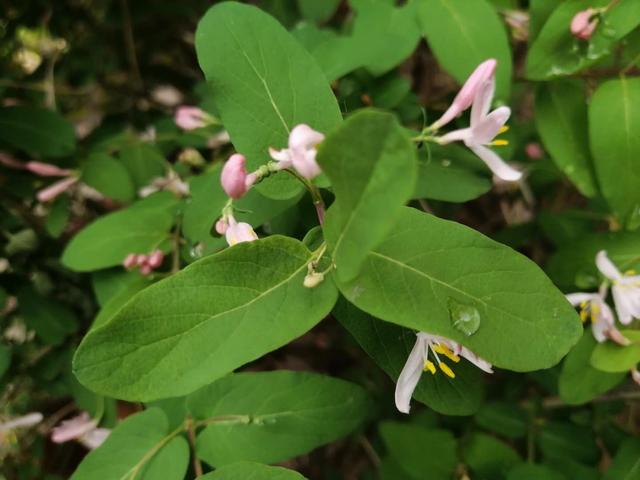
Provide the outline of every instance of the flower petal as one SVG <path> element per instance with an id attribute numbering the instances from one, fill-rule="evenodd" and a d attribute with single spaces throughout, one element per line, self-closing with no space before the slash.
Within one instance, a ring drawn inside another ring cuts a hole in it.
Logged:
<path id="1" fill-rule="evenodd" d="M 519 180 L 522 176 L 523 173 L 511 167 L 507 164 L 494 152 L 485 146 L 479 145 L 468 146 L 477 156 L 481 158 L 493 173 L 498 177 L 504 180 L 513 181 Z"/>
<path id="2" fill-rule="evenodd" d="M 290 150 L 307 149 L 314 147 L 323 141 L 325 137 L 322 133 L 316 131 L 306 124 L 298 124 L 290 133 L 288 143 Z"/>
<path id="3" fill-rule="evenodd" d="M 588 293 L 578 292 L 576 293 L 566 294 L 565 296 L 572 306 L 577 306 L 584 302 L 588 302 L 597 300 L 601 297 L 595 293 Z"/>
<path id="4" fill-rule="evenodd" d="M 397 408 L 400 412 L 408 414 L 410 411 L 410 403 L 412 395 L 418 383 L 423 372 L 424 362 L 427 346 L 427 342 L 425 338 L 418 334 L 416 341 L 400 374 L 397 380 L 395 392 L 395 403 Z"/>
<path id="5" fill-rule="evenodd" d="M 437 139 L 439 144 L 445 145 L 457 141 L 466 141 L 472 139 L 472 130 L 469 128 L 462 129 L 458 129 L 450 132 L 442 136 Z"/>
<path id="6" fill-rule="evenodd" d="M 596 265 L 600 272 L 606 277 L 610 280 L 618 280 L 622 279 L 622 274 L 609 258 L 605 250 L 602 250 L 597 253 L 596 258 Z"/>
<path id="7" fill-rule="evenodd" d="M 476 124 L 472 124 L 472 143 L 482 145 L 488 144 L 499 134 L 500 130 L 509 119 L 511 111 L 509 107 L 499 107 L 481 119 L 479 123 Z"/>
<path id="8" fill-rule="evenodd" d="M 480 123 L 487 115 L 490 109 L 493 99 L 495 91 L 495 77 L 492 77 L 481 85 L 475 97 L 472 105 L 470 121 L 472 128 Z"/>

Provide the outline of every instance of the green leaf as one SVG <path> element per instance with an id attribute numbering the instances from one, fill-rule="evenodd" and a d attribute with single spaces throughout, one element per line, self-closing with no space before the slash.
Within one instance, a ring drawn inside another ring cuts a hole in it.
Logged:
<path id="1" fill-rule="evenodd" d="M 625 377 L 627 373 L 607 373 L 592 367 L 590 361 L 593 351 L 597 344 L 590 329 L 586 329 L 582 338 L 568 354 L 563 364 L 559 379 L 559 395 L 566 403 L 579 405 L 588 402 L 597 396 L 606 392 L 620 383 Z"/>
<path id="2" fill-rule="evenodd" d="M 82 173 L 81 180 L 88 185 L 108 197 L 121 202 L 130 202 L 135 196 L 134 185 L 126 168 L 118 161 L 106 154 L 100 153 L 96 153 L 91 155 L 88 159 L 82 166 Z"/>
<path id="3" fill-rule="evenodd" d="M 147 206 L 152 197 L 135 203 L 129 207 L 99 218 L 79 232 L 67 245 L 62 256 L 62 261 L 65 266 L 75 271 L 91 271 L 120 265 L 129 253 L 149 253 L 155 249 L 162 248 L 169 237 L 170 230 L 174 220 L 173 210 L 177 202 L 175 198 L 173 203 Z"/>
<path id="4" fill-rule="evenodd" d="M 220 182 L 221 165 L 220 165 L 205 174 L 192 177 L 189 183 L 191 196 L 186 202 L 184 212 L 182 226 L 184 235 L 193 242 L 197 242 L 202 241 L 206 243 L 212 239 L 211 232 L 216 220 L 220 217 L 221 211 L 228 199 L 228 197 L 222 188 Z"/>
<path id="5" fill-rule="evenodd" d="M 633 343 L 627 346 L 621 346 L 614 342 L 604 342 L 597 345 L 593 350 L 590 361 L 593 367 L 604 372 L 627 372 L 632 369 L 637 367 L 637 365 L 640 361 L 640 331 L 634 330 L 622 330 L 619 332 Z"/>
<path id="6" fill-rule="evenodd" d="M 587 466 L 570 458 L 564 457 L 563 458 L 549 459 L 544 463 L 556 471 L 563 474 L 566 478 L 566 480 L 576 479 L 585 480 L 600 480 L 601 477 L 599 472 L 595 466 Z"/>
<path id="7" fill-rule="evenodd" d="M 497 478 L 501 478 L 515 465 L 521 461 L 519 454 L 512 447 L 490 435 L 482 433 L 473 433 L 470 439 L 464 444 L 462 452 L 465 463 L 468 465 L 477 476 L 478 480 L 493 480 Z"/>
<path id="8" fill-rule="evenodd" d="M 369 254 L 360 276 L 347 283 L 339 283 L 339 288 L 346 298 L 362 310 L 386 321 L 453 339 L 497 366 L 518 371 L 526 371 L 547 368 L 556 364 L 579 339 L 582 329 L 576 313 L 564 297 L 534 263 L 511 249 L 489 239 L 477 232 L 462 225 L 431 216 L 406 207 L 401 213 L 391 235 Z M 481 323 L 477 332 L 469 336 L 455 327 L 450 311 L 451 301 L 474 308 L 479 312 Z"/>
<path id="9" fill-rule="evenodd" d="M 267 463 L 276 463 L 305 453 L 319 446 L 333 441 L 348 434 L 359 426 L 369 413 L 368 397 L 361 387 L 335 378 L 303 372 L 275 371 L 269 372 L 235 374 L 223 378 L 189 396 L 187 405 L 194 418 L 207 426 L 197 437 L 196 448 L 199 458 L 216 467 L 243 460 Z"/>
<path id="10" fill-rule="evenodd" d="M 59 157 L 71 154 L 75 148 L 75 136 L 72 125 L 58 113 L 53 111 L 26 106 L 12 106 L 0 108 L 0 141 L 5 142 L 13 147 L 25 151 L 31 155 L 47 157 Z"/>
<path id="11" fill-rule="evenodd" d="M 604 475 L 602 480 L 640 480 L 640 439 L 634 438 L 628 438 L 621 446 L 618 450 L 609 469 Z"/>
<path id="12" fill-rule="evenodd" d="M 446 480 L 450 479 L 457 464 L 456 441 L 451 433 L 444 430 L 423 428 L 415 425 L 404 424 L 397 422 L 382 422 L 379 428 L 382 439 L 391 456 L 408 473 L 417 478 L 429 478 L 429 480 Z"/>
<path id="13" fill-rule="evenodd" d="M 337 9 L 342 0 L 325 0 L 321 1 L 313 0 L 297 0 L 298 7 L 303 18 L 315 22 L 323 22 L 329 19 Z"/>
<path id="14" fill-rule="evenodd" d="M 530 47 L 527 59 L 526 72 L 528 78 L 534 80 L 547 80 L 559 76 L 572 74 L 592 65 L 611 53 L 616 43 L 633 30 L 640 24 L 640 4 L 636 2 L 622 2 L 604 13 L 604 19 L 588 42 L 577 40 L 571 33 L 569 27 L 572 19 L 577 12 L 590 8 L 602 7 L 610 4 L 609 0 L 568 0 L 560 3 L 556 3 L 557 7 L 548 19 L 537 38 Z"/>
<path id="15" fill-rule="evenodd" d="M 411 330 L 373 318 L 355 307 L 342 298 L 332 313 L 356 340 L 363 349 L 395 383 L 416 340 L 415 333 Z M 481 371 L 467 361 L 463 360 L 453 368 L 456 375 L 454 379 L 442 374 L 431 375 L 427 373 L 423 375 L 414 392 L 413 397 L 438 412 L 447 415 L 468 415 L 476 412 L 480 405 L 484 394 L 484 386 L 481 379 Z"/>
<path id="16" fill-rule="evenodd" d="M 355 114 L 325 140 L 318 153 L 318 162 L 332 183 L 336 199 L 327 213 L 324 228 L 325 238 L 336 265 L 336 273 L 341 281 L 348 281 L 357 275 L 369 251 L 378 244 L 394 224 L 395 218 L 405 202 L 409 200 L 415 184 L 416 168 L 415 150 L 392 115 L 372 110 L 365 110 Z"/>
<path id="17" fill-rule="evenodd" d="M 560 459 L 568 457 L 580 462 L 589 463 L 595 462 L 599 457 L 600 452 L 596 444 L 593 431 L 589 428 L 582 427 L 568 423 L 554 422 L 550 422 L 542 427 L 539 432 L 537 438 L 537 442 L 541 451 L 546 458 L 553 459 Z"/>
<path id="18" fill-rule="evenodd" d="M 480 63 L 490 58 L 495 58 L 498 62 L 496 74 L 496 91 L 499 98 L 508 98 L 511 81 L 512 69 L 511 53 L 505 28 L 494 8 L 484 0 L 467 0 L 463 2 L 446 0 L 421 0 L 418 4 L 418 18 L 423 32 L 438 61 L 458 82 L 462 83 Z"/>
<path id="19" fill-rule="evenodd" d="M 163 153 L 153 146 L 145 143 L 138 143 L 125 146 L 120 152 L 120 160 L 125 166 L 133 180 L 136 190 L 146 186 L 156 177 L 161 177 L 165 175 L 165 159 Z"/>
<path id="20" fill-rule="evenodd" d="M 520 438 L 526 435 L 528 428 L 528 420 L 526 412 L 517 406 L 506 402 L 493 402 L 483 405 L 476 415 L 475 419 L 478 425 L 492 432 L 511 438 Z"/>
<path id="21" fill-rule="evenodd" d="M 640 137 L 637 133 L 640 129 L 640 79 L 621 79 L 611 80 L 601 84 L 592 97 L 589 110 L 591 149 L 594 157 L 597 176 L 604 197 L 623 223 L 631 223 L 634 228 L 640 226 L 640 157 Z M 640 21 L 640 10 L 637 15 Z"/>
<path id="22" fill-rule="evenodd" d="M 336 301 L 337 291 L 329 280 L 312 289 L 304 288 L 303 283 L 312 254 L 299 241 L 285 237 L 273 236 L 262 240 L 241 244 L 195 262 L 182 271 L 143 290 L 124 306 L 108 323 L 90 332 L 79 347 L 74 360 L 74 371 L 79 380 L 94 391 L 125 399 L 146 401 L 187 394 L 305 333 L 329 313 Z"/>
<path id="23" fill-rule="evenodd" d="M 306 478 L 296 472 L 280 467 L 269 466 L 252 462 L 238 462 L 233 464 L 227 465 L 203 476 L 197 478 L 200 480 L 303 480 Z"/>
<path id="24" fill-rule="evenodd" d="M 28 287 L 19 291 L 18 296 L 18 303 L 22 314 L 29 328 L 33 329 L 41 340 L 46 343 L 52 345 L 59 345 L 63 343 L 65 338 L 78 329 L 77 319 L 73 311 L 63 304 L 53 299 L 40 296 L 33 288 Z"/>
<path id="25" fill-rule="evenodd" d="M 66 226 L 70 216 L 70 205 L 69 196 L 65 195 L 61 195 L 53 202 L 46 221 L 45 227 L 50 236 L 55 238 L 59 237 L 63 232 Z"/>
<path id="26" fill-rule="evenodd" d="M 236 149 L 247 157 L 248 168 L 255 168 L 269 160 L 268 147 L 281 148 L 286 146 L 290 129 L 299 124 L 306 123 L 316 130 L 327 133 L 341 122 L 341 116 L 337 102 L 322 71 L 308 52 L 273 18 L 255 7 L 233 2 L 226 2 L 211 7 L 201 21 L 196 32 L 196 48 L 200 65 L 212 87 L 214 103 Z M 301 188 L 299 183 L 289 175 L 279 173 L 256 186 L 260 192 L 272 198 L 287 198 L 297 195 Z"/>
<path id="27" fill-rule="evenodd" d="M 565 476 L 553 470 L 546 466 L 531 464 L 522 464 L 510 470 L 506 480 L 567 480 Z"/>
<path id="28" fill-rule="evenodd" d="M 583 194 L 589 197 L 596 195 L 597 191 L 592 162 L 590 157 L 588 140 L 587 106 L 584 93 L 585 88 L 582 81 L 565 81 L 549 82 L 542 85 L 536 93 L 535 114 L 536 126 L 545 146 L 558 168 L 565 173 Z"/>
<path id="29" fill-rule="evenodd" d="M 90 452 L 82 461 L 70 480 L 116 480 L 144 478 L 146 480 L 181 480 L 185 475 L 189 457 L 185 442 L 177 440 L 168 432 L 168 425 L 166 417 L 162 411 L 155 407 L 129 417 L 116 427 L 99 448 Z M 169 466 L 168 457 L 173 461 Z M 158 470 L 161 465 L 164 470 Z M 144 470 L 144 475 L 139 475 Z"/>

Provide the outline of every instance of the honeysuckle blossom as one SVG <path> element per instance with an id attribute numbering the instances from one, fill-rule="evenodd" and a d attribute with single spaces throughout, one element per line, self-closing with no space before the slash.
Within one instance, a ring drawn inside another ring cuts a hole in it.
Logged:
<path id="1" fill-rule="evenodd" d="M 257 175 L 253 173 L 248 174 L 245 167 L 246 160 L 244 156 L 236 153 L 229 158 L 222 169 L 221 176 L 221 184 L 226 194 L 233 199 L 238 199 L 244 196 L 248 189 L 254 184 L 257 179 Z"/>
<path id="2" fill-rule="evenodd" d="M 608 257 L 606 251 L 602 250 L 596 255 L 596 264 L 601 273 L 613 283 L 611 288 L 616 310 L 620 322 L 625 325 L 629 324 L 634 318 L 640 318 L 640 275 L 636 275 L 634 271 L 623 274 L 619 270 Z"/>
<path id="3" fill-rule="evenodd" d="M 293 167 L 300 175 L 308 179 L 311 179 L 322 173 L 316 161 L 317 149 L 317 145 L 323 141 L 325 137 L 322 133 L 316 131 L 306 124 L 300 124 L 293 128 L 290 133 L 288 141 L 288 148 L 280 150 L 269 148 L 269 152 L 272 158 L 278 162 L 280 169 L 284 169 Z"/>
<path id="4" fill-rule="evenodd" d="M 225 238 L 230 247 L 240 243 L 253 241 L 258 239 L 257 235 L 250 224 L 243 222 L 237 222 L 231 215 L 226 219 L 227 227 L 225 231 Z"/>
<path id="5" fill-rule="evenodd" d="M 204 127 L 211 122 L 211 116 L 206 112 L 198 107 L 188 106 L 182 106 L 177 108 L 175 114 L 174 119 L 177 126 L 184 130 L 192 130 Z"/>
<path id="6" fill-rule="evenodd" d="M 25 170 L 42 177 L 65 177 L 44 188 L 37 192 L 36 196 L 39 201 L 44 203 L 55 200 L 58 196 L 80 181 L 76 171 L 61 168 L 55 165 L 36 161 L 31 161 L 24 163 L 19 162 L 7 155 L 0 152 L 0 163 L 10 168 Z"/>
<path id="7" fill-rule="evenodd" d="M 55 443 L 63 443 L 72 440 L 77 440 L 88 448 L 93 449 L 97 448 L 106 439 L 110 432 L 110 429 L 97 428 L 98 421 L 91 418 L 87 412 L 82 412 L 81 414 L 68 420 L 62 421 L 61 424 L 52 429 L 51 436 L 51 440 Z"/>
<path id="8" fill-rule="evenodd" d="M 495 79 L 491 76 L 476 92 L 471 111 L 470 127 L 452 131 L 436 139 L 441 144 L 446 144 L 456 141 L 461 141 L 481 159 L 495 175 L 504 180 L 515 181 L 521 179 L 522 173 L 506 164 L 499 156 L 487 146 L 494 145 L 507 145 L 507 140 L 494 140 L 496 136 L 506 130 L 505 124 L 509 118 L 511 111 L 509 107 L 503 106 L 490 112 L 495 89 Z"/>
<path id="9" fill-rule="evenodd" d="M 493 78 L 497 64 L 496 59 L 488 59 L 480 64 L 467 79 L 449 107 L 441 117 L 429 127 L 432 130 L 437 130 L 451 121 L 471 106 L 478 91 L 486 81 Z"/>
<path id="10" fill-rule="evenodd" d="M 138 192 L 140 197 L 146 197 L 158 191 L 164 190 L 169 191 L 180 197 L 183 197 L 189 194 L 189 185 L 181 179 L 173 169 L 170 169 L 165 177 L 157 177 L 153 179 L 149 185 L 141 188 Z"/>
<path id="11" fill-rule="evenodd" d="M 64 178 L 37 192 L 36 196 L 39 201 L 44 203 L 49 202 L 54 200 L 60 195 L 66 191 L 72 186 L 76 184 L 79 180 L 79 177 L 69 176 L 71 177 Z"/>
<path id="12" fill-rule="evenodd" d="M 50 164 L 36 161 L 30 161 L 25 164 L 25 168 L 35 174 L 41 176 L 58 176 L 67 177 L 72 176 L 74 172 L 68 169 L 63 169 L 55 165 Z"/>
<path id="13" fill-rule="evenodd" d="M 17 428 L 27 428 L 39 424 L 44 418 L 41 412 L 33 412 L 22 416 L 10 419 L 6 421 L 0 423 L 0 434 L 13 430 Z"/>
<path id="14" fill-rule="evenodd" d="M 461 357 L 465 358 L 479 368 L 488 373 L 493 373 L 491 364 L 474 353 L 456 342 L 447 338 L 423 332 L 418 332 L 415 344 L 397 380 L 395 392 L 395 401 L 397 409 L 403 413 L 409 413 L 411 397 L 424 371 L 428 371 L 435 376 L 438 369 L 451 378 L 455 378 L 455 372 L 440 358 L 440 355 L 455 363 L 459 362 Z"/>
<path id="15" fill-rule="evenodd" d="M 599 22 L 599 17 L 597 16 L 598 10 L 589 7 L 588 9 L 578 12 L 573 18 L 570 25 L 570 30 L 573 36 L 581 40 L 589 40 L 597 27 Z"/>
<path id="16" fill-rule="evenodd" d="M 584 322 L 590 319 L 593 336 L 600 343 L 610 339 L 622 345 L 626 345 L 630 342 L 619 332 L 615 325 L 615 317 L 613 312 L 607 303 L 604 297 L 604 291 L 594 293 L 573 293 L 566 295 L 567 300 L 575 307 L 580 307 L 580 318 Z"/>

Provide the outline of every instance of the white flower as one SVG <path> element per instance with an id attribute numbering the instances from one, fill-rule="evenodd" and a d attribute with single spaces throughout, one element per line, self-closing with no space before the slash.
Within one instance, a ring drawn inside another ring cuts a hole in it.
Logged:
<path id="1" fill-rule="evenodd" d="M 488 373 L 493 373 L 491 364 L 456 342 L 447 338 L 430 334 L 425 332 L 418 332 L 415 344 L 397 380 L 395 394 L 395 401 L 397 409 L 403 413 L 410 413 L 410 400 L 423 372 L 428 371 L 432 374 L 436 374 L 437 370 L 436 365 L 443 373 L 451 378 L 455 378 L 455 374 L 447 364 L 442 361 L 439 355 L 444 356 L 455 363 L 459 362 L 461 357 L 465 358 L 479 368 Z M 429 359 L 430 352 L 435 363 Z"/>
<path id="2" fill-rule="evenodd" d="M 609 338 L 624 345 L 628 344 L 628 340 L 622 336 L 615 326 L 615 320 L 614 313 L 606 302 L 603 293 L 572 293 L 565 296 L 574 307 L 580 307 L 580 318 L 584 323 L 590 318 L 591 324 L 592 332 L 596 340 L 601 343 L 605 341 Z"/>
<path id="3" fill-rule="evenodd" d="M 0 433 L 5 432 L 12 430 L 16 428 L 25 428 L 33 426 L 39 424 L 43 419 L 43 415 L 39 412 L 33 412 L 23 416 L 11 419 L 7 421 L 0 424 Z"/>
<path id="4" fill-rule="evenodd" d="M 225 238 L 230 247 L 240 243 L 253 241 L 258 239 L 257 235 L 250 224 L 243 222 L 236 222 L 233 217 L 229 216 L 227 220 L 227 227 L 225 231 Z"/>
<path id="5" fill-rule="evenodd" d="M 499 178 L 510 181 L 516 181 L 521 178 L 522 173 L 506 164 L 499 156 L 487 146 L 492 145 L 507 145 L 507 140 L 493 140 L 498 134 L 506 131 L 505 124 L 509 118 L 511 111 L 509 107 L 503 106 L 489 112 L 495 89 L 495 78 L 491 77 L 479 88 L 473 101 L 471 112 L 470 127 L 453 131 L 437 139 L 439 143 L 446 144 L 456 141 L 463 141 L 467 147 L 473 151 L 490 169 Z"/>
<path id="6" fill-rule="evenodd" d="M 77 439 L 80 443 L 88 449 L 93 450 L 99 447 L 106 439 L 111 433 L 111 429 L 103 428 L 95 428 Z"/>
<path id="7" fill-rule="evenodd" d="M 51 440 L 55 443 L 63 443 L 72 440 L 76 440 L 89 449 L 94 449 L 101 445 L 111 432 L 111 429 L 97 428 L 98 421 L 91 418 L 87 412 L 82 412 L 80 415 L 64 421 L 59 425 L 52 429 L 51 436 Z"/>
<path id="8" fill-rule="evenodd" d="M 633 318 L 640 318 L 640 275 L 628 274 L 622 274 L 608 257 L 606 251 L 602 250 L 596 255 L 596 264 L 601 273 L 611 281 L 612 285 L 612 293 L 618 317 L 621 323 L 626 325 L 630 323 Z"/>
<path id="9" fill-rule="evenodd" d="M 325 137 L 323 134 L 314 130 L 306 124 L 300 124 L 293 128 L 289 135 L 288 148 L 280 150 L 269 148 L 270 156 L 277 161 L 281 169 L 293 167 L 299 174 L 308 179 L 311 179 L 322 173 L 316 161 L 317 149 L 317 145 L 323 141 Z"/>

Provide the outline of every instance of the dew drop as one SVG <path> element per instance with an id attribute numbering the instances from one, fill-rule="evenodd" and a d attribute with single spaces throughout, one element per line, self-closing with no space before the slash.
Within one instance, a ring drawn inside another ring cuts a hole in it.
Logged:
<path id="1" fill-rule="evenodd" d="M 473 306 L 459 302 L 453 298 L 449 298 L 448 303 L 448 307 L 452 324 L 455 328 L 463 333 L 467 336 L 470 336 L 477 332 L 480 326 L 481 320 L 480 314 L 477 308 Z"/>

